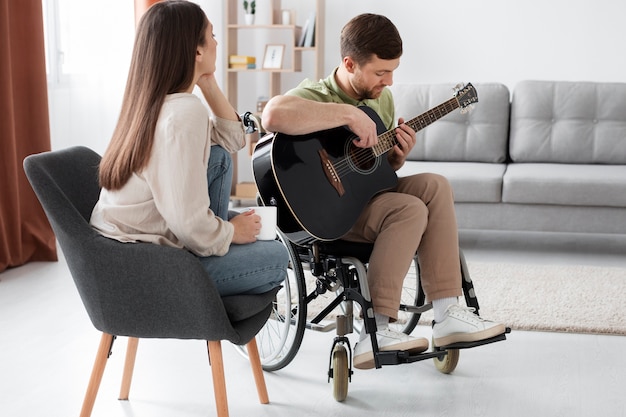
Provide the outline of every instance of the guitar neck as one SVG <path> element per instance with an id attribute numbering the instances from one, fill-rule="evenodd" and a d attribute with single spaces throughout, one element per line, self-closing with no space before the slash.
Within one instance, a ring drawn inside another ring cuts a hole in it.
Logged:
<path id="1" fill-rule="evenodd" d="M 454 97 L 447 101 L 408 121 L 404 122 L 416 132 L 428 126 L 458 108 L 459 108 L 459 101 Z M 375 155 L 378 156 L 382 155 L 390 150 L 398 143 L 394 128 L 382 134 L 378 137 L 378 144 L 373 147 L 372 149 Z"/>

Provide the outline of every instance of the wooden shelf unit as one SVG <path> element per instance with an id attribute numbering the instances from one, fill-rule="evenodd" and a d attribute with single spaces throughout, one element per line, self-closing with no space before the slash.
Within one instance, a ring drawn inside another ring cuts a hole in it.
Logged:
<path id="1" fill-rule="evenodd" d="M 299 72 L 303 73 L 302 79 L 306 78 L 319 79 L 324 75 L 323 57 L 324 33 L 323 19 L 324 15 L 324 0 L 264 0 L 261 5 L 257 0 L 257 13 L 260 13 L 259 7 L 271 6 L 271 22 L 260 22 L 261 24 L 244 24 L 242 0 L 227 0 L 225 4 L 225 31 L 224 60 L 225 80 L 224 91 L 229 101 L 239 112 L 247 110 L 239 108 L 239 87 L 244 77 L 252 77 L 267 73 L 268 79 L 268 90 L 262 94 L 268 98 L 286 92 L 281 90 L 281 79 L 284 74 Z M 284 41 L 285 47 L 282 68 L 278 69 L 262 69 L 265 46 L 259 46 L 258 40 L 255 45 L 242 45 L 242 39 L 249 35 L 251 31 L 256 39 L 272 39 L 278 37 Z M 311 13 L 315 13 L 315 26 L 313 46 L 297 46 L 305 21 L 310 18 Z M 229 59 L 230 55 L 241 55 L 256 56 L 256 69 L 229 68 Z M 234 157 L 234 176 L 232 194 L 235 195 L 238 181 L 237 155 Z M 282 24 L 282 9 L 291 10 L 291 22 L 287 25 Z M 306 58 L 312 60 L 313 65 L 302 66 L 303 54 L 312 54 Z M 300 12 L 299 16 L 292 11 L 297 7 Z"/>

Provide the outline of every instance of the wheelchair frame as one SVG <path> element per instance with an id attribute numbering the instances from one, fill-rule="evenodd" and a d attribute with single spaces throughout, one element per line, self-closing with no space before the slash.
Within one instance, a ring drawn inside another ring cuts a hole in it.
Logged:
<path id="1" fill-rule="evenodd" d="M 287 279 L 275 302 L 273 312 L 265 326 L 256 337 L 264 371 L 274 371 L 284 368 L 294 359 L 301 345 L 305 329 L 326 332 L 337 330 L 331 348 L 328 373 L 328 380 L 333 382 L 333 393 L 336 401 L 343 401 L 347 397 L 348 384 L 352 376 L 352 351 L 347 334 L 364 330 L 354 325 L 355 316 L 362 316 L 365 331 L 370 334 L 376 368 L 388 365 L 395 365 L 433 359 L 436 367 L 441 373 L 450 373 L 455 369 L 459 359 L 459 350 L 507 339 L 504 334 L 480 342 L 464 343 L 435 348 L 431 351 L 413 355 L 403 351 L 379 351 L 376 338 L 376 324 L 367 279 L 367 265 L 372 245 L 343 241 L 323 242 L 314 240 L 306 244 L 299 245 L 288 240 L 284 234 L 278 230 L 278 238 L 289 251 L 290 262 Z M 425 304 L 425 295 L 421 286 L 419 262 L 416 255 L 413 263 L 415 280 L 410 273 L 405 280 L 400 308 L 400 318 L 394 325 L 395 330 L 410 334 L 416 326 L 422 314 L 431 308 L 431 304 Z M 478 315 L 479 306 L 464 256 L 461 250 L 460 263 L 464 298 L 468 307 L 473 307 Z M 335 292 L 336 296 L 314 317 L 307 319 L 308 304 L 326 292 Z M 303 263 L 315 280 L 315 288 L 308 289 Z M 338 306 L 343 314 L 337 314 L 334 322 L 323 322 Z M 354 312 L 354 301 L 361 312 Z M 245 357 L 245 351 L 241 348 L 241 352 Z"/>

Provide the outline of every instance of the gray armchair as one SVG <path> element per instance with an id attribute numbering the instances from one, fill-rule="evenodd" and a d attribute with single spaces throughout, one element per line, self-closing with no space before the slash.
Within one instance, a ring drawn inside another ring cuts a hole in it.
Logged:
<path id="1" fill-rule="evenodd" d="M 63 150 L 28 156 L 24 161 L 25 172 L 49 219 L 83 303 L 94 327 L 103 333 L 81 412 L 82 417 L 90 416 L 109 354 L 116 336 L 129 336 L 120 399 L 128 399 L 133 369 L 139 338 L 167 338 L 207 340 L 218 416 L 227 417 L 228 411 L 220 340 L 226 340 L 238 345 L 247 345 L 260 402 L 269 402 L 254 335 L 263 327 L 269 316 L 277 289 L 260 295 L 244 295 L 221 297 L 210 278 L 194 256 L 184 250 L 147 243 L 123 243 L 102 236 L 91 228 L 88 222 L 93 208 L 99 196 L 97 173 L 100 156 L 88 148 L 76 147 Z"/>

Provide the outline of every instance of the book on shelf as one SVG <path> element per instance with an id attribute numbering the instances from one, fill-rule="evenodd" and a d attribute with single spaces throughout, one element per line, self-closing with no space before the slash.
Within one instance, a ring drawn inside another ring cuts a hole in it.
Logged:
<path id="1" fill-rule="evenodd" d="M 296 46 L 301 47 L 303 47 L 308 29 L 310 24 L 310 20 L 308 19 L 307 19 L 303 27 L 299 37 L 298 42 Z"/>
<path id="2" fill-rule="evenodd" d="M 230 55 L 229 58 L 229 64 L 255 64 L 257 59 L 253 56 L 237 55 Z"/>
<path id="3" fill-rule="evenodd" d="M 295 30 L 295 36 L 294 34 L 295 43 L 294 47 L 300 47 L 300 39 L 302 36 L 303 31 L 303 27 L 299 26 L 295 25 L 297 26 L 294 26 Z"/>
<path id="4" fill-rule="evenodd" d="M 300 46 L 307 47 L 312 47 L 316 45 L 314 45 L 315 35 L 315 27 L 316 17 L 315 12 L 312 12 L 307 22 L 308 23 L 304 37 L 304 43 Z"/>
<path id="5" fill-rule="evenodd" d="M 236 64 L 230 63 L 229 66 L 230 69 L 256 69 L 256 64 L 253 63 L 249 64 Z"/>

